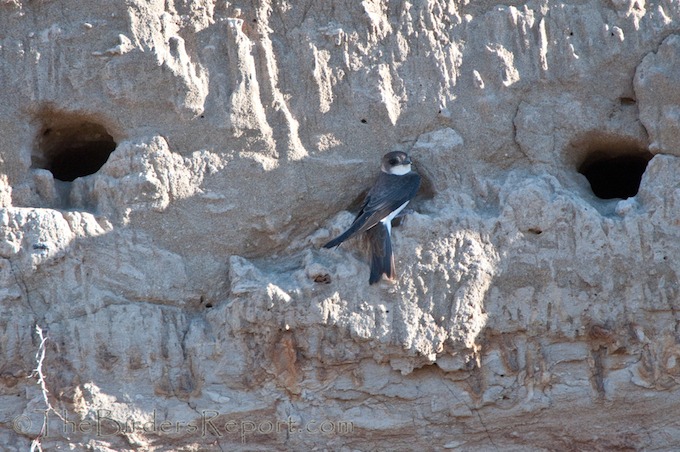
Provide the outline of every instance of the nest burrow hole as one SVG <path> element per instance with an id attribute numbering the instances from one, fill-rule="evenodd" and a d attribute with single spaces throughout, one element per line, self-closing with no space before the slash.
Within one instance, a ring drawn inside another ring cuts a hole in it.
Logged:
<path id="1" fill-rule="evenodd" d="M 72 117 L 61 115 L 49 115 L 43 122 L 32 157 L 32 167 L 49 170 L 55 179 L 68 182 L 72 181 L 78 178 L 96 173 L 106 162 L 116 147 L 116 143 L 104 126 L 80 117 Z"/>
<path id="2" fill-rule="evenodd" d="M 598 149 L 590 153 L 578 168 L 578 172 L 584 175 L 590 183 L 593 192 L 598 198 L 605 199 L 619 198 L 624 199 L 635 196 L 638 192 L 642 177 L 650 160 L 653 156 L 648 150 L 626 147 L 610 147 L 605 149 Z"/>

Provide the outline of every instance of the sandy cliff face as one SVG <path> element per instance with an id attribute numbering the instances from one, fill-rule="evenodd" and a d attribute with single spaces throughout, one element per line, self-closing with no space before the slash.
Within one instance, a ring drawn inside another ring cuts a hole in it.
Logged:
<path id="1" fill-rule="evenodd" d="M 0 5 L 0 406 L 0 450 L 26 450 L 39 442 L 45 450 L 252 450 L 669 451 L 680 445 L 680 353 L 678 283 L 680 257 L 680 5 L 669 1 L 534 1 L 503 4 L 486 1 L 305 2 L 1 0 Z M 410 207 L 416 210 L 393 232 L 398 281 L 368 286 L 368 266 L 359 240 L 332 251 L 319 248 L 353 221 L 351 213 L 375 179 L 382 154 L 395 150 L 408 151 L 424 183 Z"/>

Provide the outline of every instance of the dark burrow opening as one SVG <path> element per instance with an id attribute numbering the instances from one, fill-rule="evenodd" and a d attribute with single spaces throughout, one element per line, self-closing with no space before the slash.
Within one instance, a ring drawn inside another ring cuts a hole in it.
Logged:
<path id="1" fill-rule="evenodd" d="M 32 156 L 32 167 L 46 169 L 50 171 L 57 180 L 69 182 L 81 177 L 96 173 L 106 162 L 116 146 L 113 138 L 102 125 L 80 119 L 59 117 L 45 122 L 37 141 L 37 145 Z"/>
<path id="2" fill-rule="evenodd" d="M 579 166 L 578 171 L 587 178 L 595 195 L 602 199 L 620 198 L 625 199 L 636 195 L 639 189 L 642 176 L 649 162 L 653 156 L 650 152 L 645 150 L 632 153 L 628 152 L 617 155 L 607 152 L 594 152 Z"/>

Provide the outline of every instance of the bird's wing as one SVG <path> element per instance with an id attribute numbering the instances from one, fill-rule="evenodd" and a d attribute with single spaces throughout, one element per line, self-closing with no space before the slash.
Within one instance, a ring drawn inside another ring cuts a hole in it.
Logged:
<path id="1" fill-rule="evenodd" d="M 411 200 L 416 194 L 420 185 L 420 176 L 413 172 L 400 176 L 381 173 L 378 181 L 369 192 L 367 196 L 367 202 L 363 210 L 362 216 L 366 216 L 367 218 L 363 225 L 359 228 L 362 232 L 372 227 L 405 203 Z"/>
<path id="2" fill-rule="evenodd" d="M 365 198 L 360 211 L 350 228 L 338 237 L 325 244 L 323 248 L 331 248 L 340 244 L 344 241 L 373 227 L 392 212 L 414 197 L 420 185 L 420 176 L 413 172 L 398 176 L 381 172 L 378 179 Z"/>

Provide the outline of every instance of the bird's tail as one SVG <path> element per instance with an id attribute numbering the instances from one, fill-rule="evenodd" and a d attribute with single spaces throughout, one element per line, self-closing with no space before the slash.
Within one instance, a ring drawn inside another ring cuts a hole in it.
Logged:
<path id="1" fill-rule="evenodd" d="M 390 233 L 389 228 L 380 221 L 376 226 L 368 230 L 366 233 L 368 237 L 371 255 L 371 268 L 369 282 L 371 285 L 379 281 L 384 273 L 390 279 L 394 279 L 394 265 Z"/>

